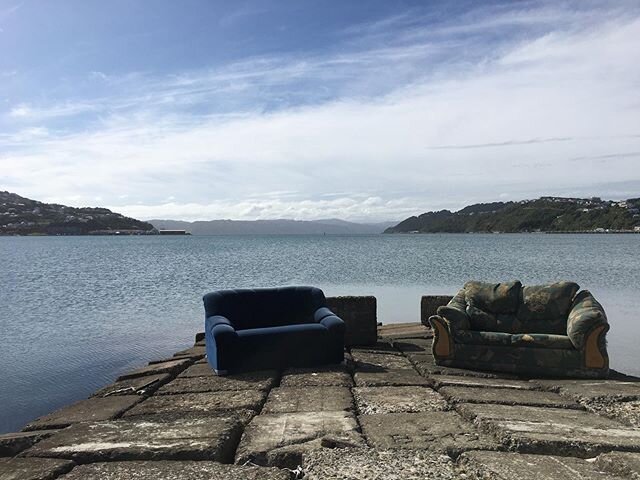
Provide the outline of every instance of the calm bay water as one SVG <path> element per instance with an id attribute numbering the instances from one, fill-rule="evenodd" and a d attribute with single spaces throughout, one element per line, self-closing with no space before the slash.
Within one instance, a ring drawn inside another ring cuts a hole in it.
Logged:
<path id="1" fill-rule="evenodd" d="M 176 237 L 66 237 L 0 238 L 0 433 L 19 429 L 29 420 L 88 395 L 123 372 L 192 345 L 195 332 L 203 330 L 202 294 L 220 288 L 308 284 L 322 287 L 327 295 L 370 294 L 377 296 L 379 320 L 387 323 L 419 320 L 419 297 L 424 294 L 455 293 L 467 279 L 502 281 L 518 279 L 527 284 L 569 279 L 592 291 L 606 309 L 612 327 L 608 337 L 611 366 L 627 373 L 640 374 L 640 322 L 637 305 L 640 295 L 640 235 L 439 235 Z"/>

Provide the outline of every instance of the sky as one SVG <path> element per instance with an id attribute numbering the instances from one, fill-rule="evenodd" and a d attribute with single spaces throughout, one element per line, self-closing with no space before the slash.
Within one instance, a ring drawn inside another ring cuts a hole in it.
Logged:
<path id="1" fill-rule="evenodd" d="M 103 206 L 140 219 L 303 219 L 338 218 L 362 222 L 395 221 L 430 210 L 459 209 L 471 203 L 528 199 L 545 195 L 617 198 L 640 197 L 640 1 L 535 1 L 259 0 L 248 1 L 172 0 L 0 0 L 0 188 L 37 200 L 77 206 Z"/>

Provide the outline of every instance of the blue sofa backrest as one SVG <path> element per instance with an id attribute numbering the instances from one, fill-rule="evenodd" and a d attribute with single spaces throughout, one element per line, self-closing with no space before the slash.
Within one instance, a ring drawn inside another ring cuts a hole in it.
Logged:
<path id="1" fill-rule="evenodd" d="M 326 301 L 322 290 L 314 287 L 282 287 L 274 288 L 220 290 L 206 294 L 203 298 L 205 310 L 205 317 L 220 315 L 227 318 L 236 330 L 310 323 L 314 322 L 313 316 L 316 310 L 322 307 L 326 307 Z"/>

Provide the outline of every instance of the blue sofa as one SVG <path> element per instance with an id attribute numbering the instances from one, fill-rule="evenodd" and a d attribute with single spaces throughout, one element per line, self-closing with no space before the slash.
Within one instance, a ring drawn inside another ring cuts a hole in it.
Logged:
<path id="1" fill-rule="evenodd" d="M 291 367 L 308 367 L 342 362 L 344 358 L 344 341 L 345 323 L 328 308 L 322 290 L 312 287 L 282 287 L 273 288 L 222 290 L 209 293 L 204 296 L 206 349 L 208 362 L 218 375 L 245 371 Z"/>

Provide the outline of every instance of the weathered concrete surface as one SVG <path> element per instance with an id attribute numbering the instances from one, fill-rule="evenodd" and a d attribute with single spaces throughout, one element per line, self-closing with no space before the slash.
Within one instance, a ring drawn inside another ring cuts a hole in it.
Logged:
<path id="1" fill-rule="evenodd" d="M 583 480 L 620 479 L 602 471 L 595 465 L 580 458 L 524 454 L 505 452 L 472 451 L 462 454 L 457 463 L 474 479 L 511 480 L 574 480 L 579 479 Z"/>
<path id="2" fill-rule="evenodd" d="M 73 468 L 74 462 L 67 460 L 44 458 L 13 458 L 11 459 L 0 459 L 0 480 L 52 480 L 56 478 L 60 475 L 69 471 Z"/>
<path id="3" fill-rule="evenodd" d="M 455 456 L 466 450 L 480 449 L 489 450 L 498 448 L 498 444 L 493 439 L 478 432 L 454 412 L 429 412 L 425 413 L 399 413 L 358 416 L 364 434 L 369 445 L 377 449 L 401 449 L 405 448 L 423 450 L 432 450 Z"/>
<path id="4" fill-rule="evenodd" d="M 340 386 L 349 387 L 353 385 L 353 381 L 351 375 L 347 372 L 346 367 L 341 366 L 336 368 L 314 369 L 289 369 L 284 372 L 279 386 L 294 387 L 333 386 Z"/>
<path id="5" fill-rule="evenodd" d="M 411 338 L 409 339 L 403 339 L 394 341 L 393 344 L 397 349 L 406 354 L 411 352 L 416 353 L 431 353 L 433 339 L 429 338 Z"/>
<path id="6" fill-rule="evenodd" d="M 448 409 L 448 404 L 442 396 L 429 387 L 413 386 L 400 386 L 398 387 L 358 387 L 353 389 L 353 393 L 355 398 L 359 414 L 364 415 L 390 413 L 411 413 L 441 411 Z"/>
<path id="7" fill-rule="evenodd" d="M 413 369 L 411 362 L 403 356 L 365 352 L 352 352 L 352 356 L 355 363 L 355 369 L 358 371 L 382 371 L 392 369 Z"/>
<path id="8" fill-rule="evenodd" d="M 235 416 L 179 419 L 168 422 L 152 421 L 147 419 L 135 420 L 120 420 L 105 422 L 75 424 L 51 437 L 40 442 L 22 454 L 31 457 L 52 457 L 72 459 L 78 463 L 88 463 L 104 461 L 133 460 L 213 460 L 225 463 L 232 462 L 235 447 L 241 435 L 243 423 Z"/>
<path id="9" fill-rule="evenodd" d="M 261 465 L 271 465 L 294 466 L 295 462 L 300 462 L 302 453 L 313 449 L 322 448 L 322 437 L 329 437 L 345 445 L 364 446 L 362 438 L 358 432 L 358 428 L 355 417 L 349 412 L 310 412 L 302 413 L 266 414 L 255 417 L 246 428 L 237 450 L 235 462 L 240 465 L 248 461 Z"/>
<path id="10" fill-rule="evenodd" d="M 266 392 L 255 390 L 241 390 L 239 391 L 196 393 L 173 395 L 159 395 L 149 398 L 126 413 L 123 418 L 129 418 L 144 415 L 171 415 L 176 414 L 188 416 L 193 415 L 208 415 L 220 412 L 246 409 L 247 410 L 260 411 L 266 397 Z"/>
<path id="11" fill-rule="evenodd" d="M 391 341 L 385 341 L 379 339 L 377 342 L 366 346 L 355 346 L 350 349 L 350 352 L 353 354 L 359 352 L 384 353 L 400 355 L 402 353 L 393 346 Z"/>
<path id="12" fill-rule="evenodd" d="M 188 358 L 183 359 L 179 359 L 167 361 L 164 362 L 151 364 L 124 374 L 118 377 L 117 381 L 125 380 L 126 379 L 158 374 L 167 373 L 171 375 L 175 375 L 186 368 L 191 364 L 192 360 Z"/>
<path id="13" fill-rule="evenodd" d="M 463 376 L 441 375 L 433 375 L 430 378 L 436 388 L 447 386 L 459 386 L 479 388 L 497 388 L 504 389 L 533 390 L 540 387 L 528 381 L 519 380 L 484 378 Z"/>
<path id="14" fill-rule="evenodd" d="M 517 375 L 507 373 L 465 369 L 436 365 L 435 362 L 434 357 L 430 355 L 424 355 L 410 354 L 408 356 L 416 369 L 422 374 L 426 376 L 440 375 L 459 376 L 465 376 L 479 378 L 520 379 Z"/>
<path id="15" fill-rule="evenodd" d="M 412 322 L 410 323 L 398 323 L 388 324 L 378 327 L 378 336 L 383 339 L 387 339 L 418 338 L 423 338 L 432 335 L 432 331 L 421 324 Z"/>
<path id="16" fill-rule="evenodd" d="M 80 422 L 97 421 L 108 420 L 117 418 L 136 404 L 144 399 L 137 395 L 129 395 L 127 396 L 112 396 L 104 398 L 96 397 L 81 401 L 41 417 L 28 424 L 23 431 L 28 431 L 57 428 L 63 428 L 69 425 Z"/>
<path id="17" fill-rule="evenodd" d="M 447 456 L 428 452 L 409 450 L 394 450 L 380 451 L 368 448 L 357 449 L 319 449 L 304 454 L 303 459 L 304 480 L 422 480 L 426 479 L 435 480 L 452 480 L 461 478 L 453 461 Z"/>
<path id="18" fill-rule="evenodd" d="M 22 432 L 2 434 L 0 436 L 0 457 L 11 457 L 16 455 L 20 452 L 29 448 L 39 441 L 52 435 L 59 430 L 39 430 L 27 432 Z"/>
<path id="19" fill-rule="evenodd" d="M 354 375 L 355 382 L 358 387 L 393 386 L 429 386 L 429 380 L 420 375 L 414 369 L 393 369 L 395 370 L 373 371 L 357 371 Z"/>
<path id="20" fill-rule="evenodd" d="M 269 371 L 264 371 L 254 372 L 225 376 L 212 375 L 199 377 L 180 377 L 163 386 L 157 393 L 157 395 L 168 395 L 188 393 L 199 393 L 221 391 L 256 390 L 268 390 L 274 386 L 278 377 L 278 372 L 274 370 Z"/>
<path id="21" fill-rule="evenodd" d="M 206 354 L 206 348 L 203 343 L 203 345 L 195 345 L 192 347 L 175 353 L 172 357 L 179 358 L 194 358 L 198 359 L 203 358 Z"/>
<path id="22" fill-rule="evenodd" d="M 282 413 L 305 412 L 336 411 L 354 411 L 354 405 L 353 398 L 348 387 L 281 387 L 271 390 L 261 413 Z"/>
<path id="23" fill-rule="evenodd" d="M 420 320 L 423 325 L 427 327 L 431 327 L 430 326 L 427 319 L 431 316 L 436 315 L 438 307 L 446 305 L 450 302 L 453 297 L 448 295 L 426 295 L 421 297 L 420 310 Z"/>
<path id="24" fill-rule="evenodd" d="M 377 339 L 377 305 L 375 296 L 343 296 L 339 297 L 330 297 L 326 298 L 328 307 L 339 317 L 345 322 L 345 335 L 344 342 L 347 347 L 354 345 L 366 345 L 375 343 Z"/>
<path id="25" fill-rule="evenodd" d="M 262 468 L 246 466 L 227 465 L 209 461 L 128 461 L 122 462 L 95 463 L 76 467 L 68 474 L 59 480 L 159 480 L 163 479 L 172 480 L 291 480 L 288 472 L 274 468 Z"/>
<path id="26" fill-rule="evenodd" d="M 636 480 L 640 480 L 640 453 L 620 452 L 611 452 L 599 455 L 595 462 L 596 467 L 604 471 L 630 479 Z"/>
<path id="27" fill-rule="evenodd" d="M 508 405 L 520 405 L 550 407 L 577 409 L 584 409 L 581 405 L 574 401 L 563 397 L 555 393 L 549 392 L 525 390 L 492 388 L 491 387 L 483 388 L 471 388 L 459 386 L 446 386 L 438 390 L 450 403 L 484 403 Z"/>
<path id="28" fill-rule="evenodd" d="M 640 400 L 640 382 L 629 382 L 609 380 L 531 380 L 535 383 L 544 388 L 552 390 L 579 400 L 592 400 L 597 399 L 620 400 Z"/>
<path id="29" fill-rule="evenodd" d="M 640 429 L 640 400 L 622 401 L 596 400 L 592 400 L 590 401 L 583 401 L 583 403 L 589 411 L 615 419 Z"/>
<path id="30" fill-rule="evenodd" d="M 199 363 L 191 366 L 178 375 L 178 378 L 203 377 L 212 376 L 217 376 L 214 371 L 208 363 Z"/>
<path id="31" fill-rule="evenodd" d="M 613 450 L 640 451 L 640 429 L 636 429 L 607 418 L 580 410 L 538 407 L 482 404 L 462 404 L 457 406 L 457 411 L 484 431 L 495 435 L 506 447 L 524 453 L 529 453 L 584 457 L 594 456 L 602 452 Z"/>
<path id="32" fill-rule="evenodd" d="M 150 395 L 172 378 L 170 374 L 160 374 L 158 375 L 151 375 L 123 380 L 109 385 L 95 392 L 91 397 L 106 397 L 114 395 L 120 396 L 123 395 Z"/>

